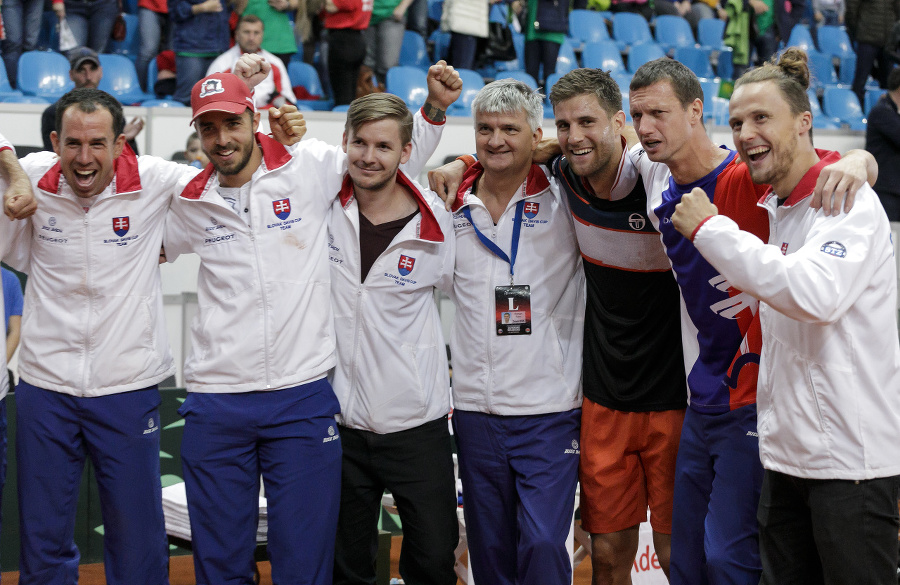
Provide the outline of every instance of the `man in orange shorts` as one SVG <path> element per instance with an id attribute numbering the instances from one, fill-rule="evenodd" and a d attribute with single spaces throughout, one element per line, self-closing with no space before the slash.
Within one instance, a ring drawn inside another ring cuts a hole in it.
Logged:
<path id="1" fill-rule="evenodd" d="M 554 175 L 567 196 L 573 214 L 587 282 L 587 301 L 585 322 L 580 473 L 582 528 L 591 534 L 593 585 L 628 584 L 639 540 L 638 525 L 646 519 L 649 504 L 654 546 L 661 568 L 668 575 L 675 462 L 687 397 L 679 319 L 679 292 L 658 234 L 648 217 L 645 186 L 626 149 L 622 132 L 625 122 L 620 89 L 608 74 L 597 69 L 577 69 L 563 76 L 550 91 L 560 146 L 565 157 L 553 162 Z"/>

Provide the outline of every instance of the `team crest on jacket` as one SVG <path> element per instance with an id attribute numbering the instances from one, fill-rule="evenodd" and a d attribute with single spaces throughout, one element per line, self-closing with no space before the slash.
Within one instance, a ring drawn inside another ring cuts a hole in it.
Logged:
<path id="1" fill-rule="evenodd" d="M 114 233 L 118 236 L 121 237 L 125 236 L 128 232 L 130 227 L 130 223 L 129 216 L 123 217 L 116 217 L 112 219 L 112 225 Z"/>
<path id="2" fill-rule="evenodd" d="M 290 216 L 291 210 L 290 198 L 278 200 L 272 202 L 274 213 L 278 219 L 283 220 L 287 219 Z"/>
<path id="3" fill-rule="evenodd" d="M 210 79 L 206 80 L 202 86 L 199 96 L 201 98 L 207 97 L 209 95 L 224 93 L 224 89 L 219 79 Z"/>
<path id="4" fill-rule="evenodd" d="M 540 204 L 536 202 L 526 202 L 523 208 L 524 215 L 529 219 L 533 219 L 538 213 Z"/>
<path id="5" fill-rule="evenodd" d="M 398 262 L 398 269 L 401 276 L 406 276 L 410 274 L 413 270 L 415 263 L 415 258 L 404 255 L 401 254 L 400 258 Z"/>

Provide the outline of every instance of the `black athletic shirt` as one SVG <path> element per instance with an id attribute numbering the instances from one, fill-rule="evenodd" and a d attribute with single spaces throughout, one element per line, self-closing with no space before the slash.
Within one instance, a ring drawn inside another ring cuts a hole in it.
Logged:
<path id="1" fill-rule="evenodd" d="M 680 330 L 680 310 L 679 291 L 659 237 L 647 215 L 647 201 L 643 183 L 627 152 L 624 152 L 610 200 L 599 199 L 573 172 L 564 158 L 554 161 L 553 171 L 566 195 L 575 220 L 576 232 L 583 259 L 587 285 L 583 367 L 583 390 L 585 397 L 608 408 L 622 411 L 641 412 L 679 409 L 687 407 L 686 380 Z"/>

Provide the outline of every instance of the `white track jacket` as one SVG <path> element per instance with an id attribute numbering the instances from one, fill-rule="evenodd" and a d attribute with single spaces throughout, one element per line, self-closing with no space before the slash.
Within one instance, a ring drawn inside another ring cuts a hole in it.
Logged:
<path id="1" fill-rule="evenodd" d="M 341 405 L 340 423 L 346 426 L 382 434 L 410 429 L 442 417 L 450 411 L 449 373 L 440 319 L 434 297 L 434 287 L 450 293 L 452 284 L 455 247 L 451 217 L 437 196 L 409 179 L 400 170 L 396 180 L 418 199 L 420 213 L 407 223 L 372 266 L 364 282 L 360 282 L 359 209 L 348 176 L 332 211 L 329 242 L 338 362 L 333 379 L 333 386 Z"/>
<path id="2" fill-rule="evenodd" d="M 29 383 L 42 388 L 81 397 L 102 396 L 144 388 L 160 382 L 175 372 L 164 321 L 158 259 L 168 206 L 179 180 L 197 174 L 194 168 L 153 157 L 136 157 L 128 147 L 115 161 L 115 178 L 86 212 L 61 173 L 58 156 L 49 152 L 36 153 L 22 159 L 21 164 L 32 181 L 39 209 L 29 220 L 14 223 L 19 232 L 5 259 L 10 266 L 29 275 L 25 295 L 19 363 L 19 375 Z"/>
<path id="3" fill-rule="evenodd" d="M 191 351 L 183 370 L 188 392 L 232 393 L 290 388 L 321 378 L 336 364 L 327 233 L 330 209 L 341 187 L 347 164 L 343 150 L 312 138 L 287 148 L 267 136 L 256 134 L 264 158 L 251 179 L 249 226 L 220 195 L 218 178 L 211 165 L 184 186 L 180 196 L 174 198 L 166 226 L 165 247 L 170 262 L 183 253 L 199 253 L 201 260 L 198 282 L 198 312 L 191 326 Z M 413 153 L 404 168 L 417 175 L 439 143 L 442 126 L 430 123 L 417 112 L 413 134 Z"/>
<path id="4" fill-rule="evenodd" d="M 459 192 L 453 218 L 457 249 L 453 296 L 457 309 L 451 337 L 451 349 L 453 364 L 453 399 L 455 408 L 499 415 L 529 415 L 561 412 L 580 407 L 582 402 L 581 381 L 585 296 L 585 281 L 571 213 L 556 183 L 541 166 L 533 165 L 524 187 L 511 200 L 496 226 L 484 204 L 470 191 L 484 169 L 477 163 L 466 171 Z M 468 206 L 473 220 L 481 232 L 510 256 L 516 204 L 523 199 L 536 205 L 525 210 L 515 266 L 515 284 L 531 286 L 531 335 L 498 335 L 496 331 L 495 287 L 510 285 L 510 265 L 489 251 L 477 237 L 462 208 Z"/>
<path id="5" fill-rule="evenodd" d="M 820 169 L 838 158 L 837 154 L 819 150 L 821 162 L 810 170 L 780 207 L 775 194 L 770 192 L 759 202 L 770 214 L 770 246 L 742 230 L 728 217 L 715 216 L 701 225 L 693 240 L 699 251 L 734 287 L 759 298 L 763 341 L 758 388 L 758 427 L 761 459 L 765 468 L 801 478 L 863 480 L 900 474 L 900 351 L 896 313 L 897 275 L 889 224 L 876 195 L 867 184 L 858 193 L 849 213 L 828 217 L 808 206 Z"/>

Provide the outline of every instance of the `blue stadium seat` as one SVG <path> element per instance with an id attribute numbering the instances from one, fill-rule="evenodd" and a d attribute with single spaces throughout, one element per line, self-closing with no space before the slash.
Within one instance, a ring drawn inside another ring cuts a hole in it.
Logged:
<path id="1" fill-rule="evenodd" d="M 320 100 L 298 100 L 298 108 L 301 103 L 307 106 L 314 110 L 326 111 L 331 109 L 334 105 L 333 100 L 327 99 L 321 82 L 315 67 L 307 63 L 299 61 L 290 61 L 288 65 L 288 75 L 292 87 L 303 86 L 310 95 L 316 95 L 320 96 Z"/>
<path id="2" fill-rule="evenodd" d="M 826 87 L 823 96 L 823 109 L 826 115 L 831 117 L 838 118 L 842 123 L 847 124 L 854 130 L 865 129 L 865 118 L 857 96 L 850 89 L 839 87 Z"/>
<path id="3" fill-rule="evenodd" d="M 549 95 L 553 87 L 563 74 L 558 73 L 554 73 L 549 76 L 545 81 L 545 86 L 544 90 L 545 96 L 545 111 L 548 105 L 552 110 L 552 105 L 549 99 Z"/>
<path id="4" fill-rule="evenodd" d="M 414 111 L 418 110 L 424 103 L 428 94 L 426 79 L 426 72 L 417 67 L 405 66 L 397 66 L 388 70 L 386 78 L 386 87 L 387 91 L 402 98 L 409 108 Z"/>
<path id="5" fill-rule="evenodd" d="M 699 78 L 700 83 L 703 91 L 705 108 L 707 110 L 712 102 L 713 98 L 718 98 L 721 83 L 719 79 Z"/>
<path id="6" fill-rule="evenodd" d="M 717 76 L 723 79 L 733 79 L 733 52 L 730 47 L 726 47 L 726 49 L 719 52 L 717 59 L 716 72 Z"/>
<path id="7" fill-rule="evenodd" d="M 536 80 L 526 72 L 522 70 L 514 70 L 512 71 L 498 72 L 497 79 L 505 79 L 510 78 L 515 79 L 524 83 L 532 89 L 537 89 L 538 86 Z"/>
<path id="8" fill-rule="evenodd" d="M 693 47 L 695 43 L 694 35 L 687 20 L 680 16 L 670 15 L 659 15 L 655 21 L 655 29 L 656 41 L 667 53 L 679 47 Z"/>
<path id="9" fill-rule="evenodd" d="M 611 73 L 616 73 L 625 71 L 625 66 L 620 53 L 618 47 L 614 41 L 608 40 L 607 41 L 593 42 L 585 44 L 582 54 L 582 62 L 584 67 L 591 68 L 598 68 Z"/>
<path id="10" fill-rule="evenodd" d="M 867 117 L 873 106 L 877 103 L 881 96 L 887 93 L 887 90 L 883 89 L 868 89 L 865 94 L 865 98 L 864 111 Z"/>
<path id="11" fill-rule="evenodd" d="M 59 53 L 52 52 L 28 51 L 21 54 L 18 65 L 17 87 L 24 95 L 33 95 L 55 101 L 65 93 L 74 88 L 74 84 L 69 77 L 70 66 L 68 60 Z"/>
<path id="12" fill-rule="evenodd" d="M 829 117 L 823 112 L 815 90 L 810 88 L 807 93 L 810 103 L 810 110 L 813 116 L 813 127 L 821 129 L 835 129 L 840 128 L 840 119 Z"/>
<path id="13" fill-rule="evenodd" d="M 856 67 L 857 58 L 855 54 L 847 55 L 840 60 L 839 80 L 841 84 L 848 85 L 852 85 Z"/>
<path id="14" fill-rule="evenodd" d="M 625 71 L 620 72 L 612 74 L 612 77 L 616 82 L 620 89 L 620 91 L 624 97 L 628 96 L 630 92 L 630 85 L 633 75 Z"/>
<path id="15" fill-rule="evenodd" d="M 613 15 L 613 35 L 619 46 L 623 51 L 628 47 L 637 44 L 651 42 L 653 41 L 647 21 L 640 14 L 628 12 L 620 12 Z"/>
<path id="16" fill-rule="evenodd" d="M 519 70 L 524 68 L 524 58 L 525 34 L 513 32 L 513 43 L 516 54 L 516 59 L 508 61 L 496 61 L 494 64 L 497 71 Z"/>
<path id="17" fill-rule="evenodd" d="M 0 102 L 9 103 L 35 104 L 50 105 L 54 100 L 49 100 L 42 97 L 27 95 L 17 95 L 11 94 L 9 95 L 0 96 Z"/>
<path id="18" fill-rule="evenodd" d="M 449 46 L 451 37 L 451 33 L 446 31 L 442 31 L 439 29 L 435 29 L 429 37 L 433 47 L 432 57 L 432 61 L 435 62 L 442 59 L 446 60 L 449 52 Z"/>
<path id="19" fill-rule="evenodd" d="M 817 50 L 817 48 L 813 40 L 808 28 L 802 25 L 797 25 L 792 28 L 786 47 L 799 47 L 806 51 Z"/>
<path id="20" fill-rule="evenodd" d="M 675 50 L 674 58 L 685 65 L 699 77 L 706 78 L 711 78 L 715 76 L 710 60 L 710 52 L 698 47 L 680 47 Z"/>
<path id="21" fill-rule="evenodd" d="M 178 101 L 170 99 L 158 99 L 154 98 L 143 101 L 140 105 L 143 107 L 152 107 L 175 108 L 183 108 L 188 106 Z"/>
<path id="22" fill-rule="evenodd" d="M 484 81 L 481 75 L 475 71 L 466 69 L 456 69 L 463 84 L 462 91 L 459 97 L 450 107 L 447 114 L 454 116 L 467 116 L 471 115 L 471 104 L 480 89 L 484 87 Z"/>
<path id="23" fill-rule="evenodd" d="M 564 74 L 578 67 L 578 62 L 575 54 L 574 49 L 568 39 L 564 39 L 562 44 L 560 46 L 556 64 L 556 72 Z"/>
<path id="24" fill-rule="evenodd" d="M 575 41 L 579 47 L 587 43 L 598 42 L 610 39 L 609 35 L 603 15 L 596 11 L 580 9 L 575 9 L 570 11 L 569 16 L 569 34 Z"/>
<path id="25" fill-rule="evenodd" d="M 135 14 L 123 14 L 126 24 L 126 38 L 122 41 L 118 41 L 110 40 L 108 46 L 108 52 L 125 56 L 135 63 L 139 54 L 140 46 L 139 17 Z"/>
<path id="26" fill-rule="evenodd" d="M 815 50 L 811 50 L 807 52 L 809 63 L 809 67 L 812 79 L 810 83 L 811 87 L 816 88 L 837 85 L 839 82 L 838 77 L 833 65 L 832 57 Z"/>
<path id="27" fill-rule="evenodd" d="M 849 37 L 844 27 L 824 25 L 817 28 L 817 34 L 818 44 L 822 53 L 841 59 L 848 56 L 854 56 L 855 52 L 853 48 Z"/>
<path id="28" fill-rule="evenodd" d="M 399 60 L 399 65 L 418 67 L 427 71 L 431 63 L 428 55 L 425 41 L 419 33 L 407 30 L 404 34 Z"/>
<path id="29" fill-rule="evenodd" d="M 698 21 L 697 39 L 701 47 L 706 49 L 722 51 L 727 49 L 723 39 L 725 27 L 725 21 L 715 18 L 705 18 Z"/>
<path id="30" fill-rule="evenodd" d="M 349 104 L 341 104 L 343 105 L 338 105 L 333 107 L 332 110 L 334 112 L 347 112 L 349 108 Z"/>
<path id="31" fill-rule="evenodd" d="M 150 99 L 154 99 L 156 95 L 143 92 L 140 86 L 134 64 L 131 60 L 124 56 L 113 54 L 99 54 L 100 63 L 103 69 L 103 75 L 98 88 L 109 93 L 115 97 L 124 105 L 131 105 Z"/>
<path id="32" fill-rule="evenodd" d="M 639 67 L 645 63 L 665 56 L 665 53 L 661 47 L 654 42 L 645 42 L 631 46 L 628 55 L 628 72 L 634 74 Z M 617 15 L 628 14 L 630 13 L 617 13 Z"/>
<path id="33" fill-rule="evenodd" d="M 437 22 L 440 22 L 441 20 L 443 9 L 443 0 L 428 0 L 428 18 Z"/>
<path id="34" fill-rule="evenodd" d="M 8 74 L 6 70 L 5 65 L 2 59 L 0 59 L 0 102 L 6 97 L 23 96 L 22 92 L 12 88 L 8 78 Z"/>
<path id="35" fill-rule="evenodd" d="M 729 126 L 729 100 L 718 97 L 713 97 L 707 101 L 705 98 L 704 109 L 704 118 L 708 120 L 713 120 L 713 123 L 718 126 Z"/>
<path id="36" fill-rule="evenodd" d="M 623 111 L 626 116 L 626 121 L 630 123 L 633 122 L 630 112 L 630 105 L 628 96 L 623 95 L 622 101 L 622 105 Z"/>

